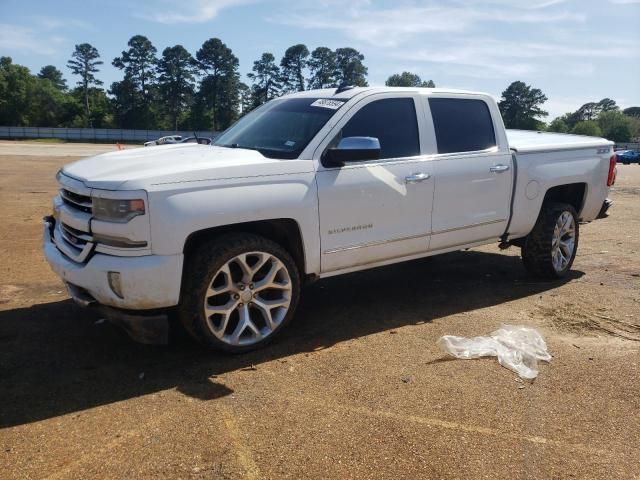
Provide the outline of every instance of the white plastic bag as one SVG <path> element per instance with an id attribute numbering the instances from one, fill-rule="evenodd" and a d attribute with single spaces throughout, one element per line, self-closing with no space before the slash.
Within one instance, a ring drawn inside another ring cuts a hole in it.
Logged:
<path id="1" fill-rule="evenodd" d="M 549 362 L 552 357 L 547 351 L 547 347 L 543 338 L 537 330 L 524 326 L 503 325 L 500 329 L 493 332 L 488 336 L 475 337 L 471 338 L 447 335 L 441 337 L 437 343 L 444 351 L 457 358 L 464 359 L 471 359 L 489 356 L 497 356 L 500 364 L 518 374 L 523 379 L 533 379 L 538 375 L 537 360 Z"/>

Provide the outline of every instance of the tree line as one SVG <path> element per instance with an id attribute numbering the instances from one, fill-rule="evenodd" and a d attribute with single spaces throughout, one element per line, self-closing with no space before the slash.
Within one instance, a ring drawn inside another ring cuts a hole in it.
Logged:
<path id="1" fill-rule="evenodd" d="M 279 62 L 271 52 L 265 52 L 254 62 L 246 84 L 241 79 L 238 59 L 230 48 L 218 38 L 209 38 L 193 55 L 181 45 L 164 48 L 161 54 L 148 38 L 142 35 L 135 35 L 128 40 L 127 47 L 110 63 L 122 72 L 122 78 L 105 89 L 99 75 L 104 62 L 96 48 L 88 43 L 76 44 L 66 65 L 77 80 L 75 87 L 69 87 L 63 74 L 55 65 L 46 65 L 34 76 L 26 67 L 13 63 L 10 57 L 0 57 L 0 125 L 16 126 L 67 127 L 185 130 L 223 130 L 244 114 L 272 99 L 287 93 L 309 89 L 336 87 L 342 84 L 366 87 L 368 71 L 363 54 L 351 47 L 332 49 L 321 46 L 310 51 L 305 44 L 296 44 L 286 49 Z M 640 107 L 632 107 L 621 111 L 613 100 L 606 98 L 598 102 L 591 102 L 546 124 L 541 120 L 549 114 L 541 108 L 548 98 L 541 90 L 516 80 L 503 92 L 499 105 L 506 127 L 603 136 L 622 143 L 640 135 Z M 385 82 L 387 86 L 435 87 L 433 80 L 424 80 L 414 73 L 405 71 L 389 76 Z"/>
<path id="2" fill-rule="evenodd" d="M 32 75 L 26 67 L 13 63 L 10 57 L 0 57 L 0 124 L 22 126 L 110 127 L 148 129 L 223 130 L 243 114 L 273 98 L 291 92 L 314 88 L 336 87 L 342 83 L 366 87 L 367 68 L 364 64 L 364 55 L 350 47 L 331 49 L 319 46 L 311 52 L 306 45 L 298 44 L 288 48 L 278 63 L 273 53 L 265 52 L 255 61 L 249 74 L 250 86 L 241 81 L 238 59 L 230 48 L 218 38 L 207 39 L 193 55 L 181 45 L 164 48 L 161 54 L 148 38 L 142 35 L 135 35 L 127 42 L 127 48 L 110 63 L 123 72 L 123 78 L 105 89 L 98 75 L 104 63 L 97 49 L 88 43 L 76 45 L 66 66 L 78 80 L 74 88 L 69 88 L 61 71 L 53 65 L 44 66 L 37 75 Z M 420 78 L 404 78 L 402 74 L 392 81 L 415 81 Z"/>
<path id="3" fill-rule="evenodd" d="M 542 105 L 547 101 L 547 97 L 540 89 L 534 88 L 520 81 L 515 81 L 502 94 L 499 106 L 506 128 L 544 131 L 604 137 L 615 142 L 629 142 L 640 137 L 640 107 L 631 107 L 621 110 L 614 100 L 605 98 L 597 102 L 588 102 L 575 111 L 567 113 L 554 119 L 547 125 L 540 119 L 548 116 L 547 112 L 542 109 Z"/>

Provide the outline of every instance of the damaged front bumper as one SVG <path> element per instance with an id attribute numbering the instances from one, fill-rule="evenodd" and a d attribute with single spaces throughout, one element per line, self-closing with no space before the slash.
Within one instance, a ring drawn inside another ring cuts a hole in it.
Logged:
<path id="1" fill-rule="evenodd" d="M 162 344 L 168 342 L 168 311 L 178 304 L 179 299 L 183 254 L 169 256 L 151 255 L 136 257 L 118 257 L 110 255 L 95 253 L 84 263 L 75 262 L 65 255 L 56 245 L 53 234 L 56 220 L 52 217 L 44 217 L 43 247 L 45 256 L 53 271 L 62 278 L 72 299 L 79 305 L 93 309 L 114 323 L 123 327 L 134 340 L 144 343 Z M 109 273 L 118 272 L 120 288 L 115 290 L 109 281 Z"/>
<path id="2" fill-rule="evenodd" d="M 169 314 L 167 310 L 126 310 L 107 306 L 100 304 L 83 289 L 66 281 L 65 284 L 69 294 L 73 301 L 77 304 L 104 317 L 112 323 L 122 328 L 134 341 L 145 344 L 166 345 L 169 340 Z"/>

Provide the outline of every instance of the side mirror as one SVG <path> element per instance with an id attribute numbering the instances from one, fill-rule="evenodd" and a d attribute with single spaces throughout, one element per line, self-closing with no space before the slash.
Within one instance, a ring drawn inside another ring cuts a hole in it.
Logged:
<path id="1" fill-rule="evenodd" d="M 328 167 L 337 167 L 342 166 L 348 162 L 354 162 L 372 160 L 377 160 L 380 156 L 380 144 L 378 138 L 372 137 L 357 137 L 346 137 L 341 139 L 336 148 L 331 148 L 326 151 L 323 157 L 323 164 Z"/>

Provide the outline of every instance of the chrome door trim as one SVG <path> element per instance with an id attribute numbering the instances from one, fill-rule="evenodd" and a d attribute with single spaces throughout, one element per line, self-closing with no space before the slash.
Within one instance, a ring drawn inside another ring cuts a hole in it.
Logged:
<path id="1" fill-rule="evenodd" d="M 382 245 L 396 242 L 409 240 L 423 238 L 428 238 L 430 234 L 424 235 L 418 235 L 395 238 L 370 242 L 331 249 L 323 251 L 323 254 L 332 254 L 347 251 L 368 247 Z"/>
<path id="2" fill-rule="evenodd" d="M 477 223 L 443 230 L 435 231 L 432 232 L 431 235 L 436 235 L 465 229 L 489 225 L 508 221 L 505 219 L 499 219 L 497 220 Z"/>
<path id="3" fill-rule="evenodd" d="M 491 221 L 478 223 L 450 229 L 431 232 L 430 234 L 424 235 L 418 235 L 394 238 L 390 239 L 357 244 L 326 250 L 321 253 L 326 254 L 332 254 L 347 251 L 373 246 L 377 246 L 400 241 L 403 241 L 421 238 L 426 238 L 433 235 L 442 234 L 465 229 L 489 225 L 506 221 L 506 219 L 500 219 Z"/>

